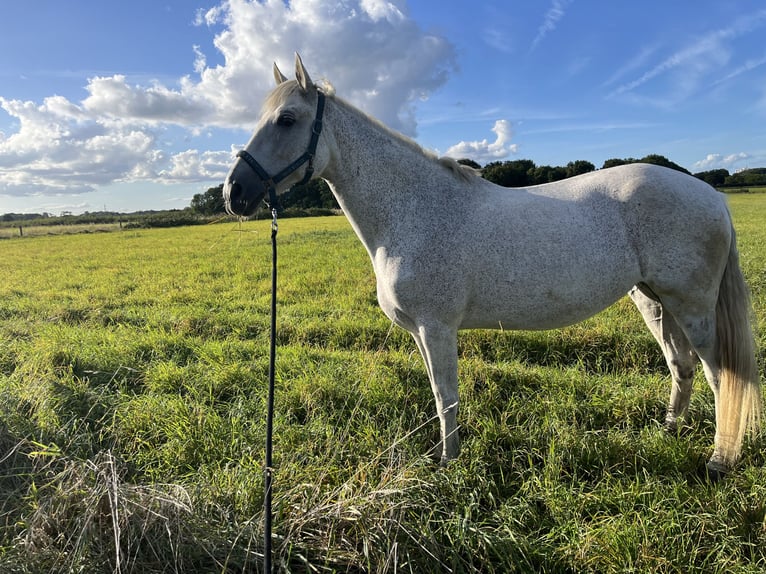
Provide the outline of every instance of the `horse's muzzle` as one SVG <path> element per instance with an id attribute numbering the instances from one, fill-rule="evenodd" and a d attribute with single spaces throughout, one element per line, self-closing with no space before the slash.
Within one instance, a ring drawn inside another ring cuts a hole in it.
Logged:
<path id="1" fill-rule="evenodd" d="M 223 196 L 226 210 L 230 215 L 245 216 L 250 216 L 256 211 L 265 194 L 265 189 L 260 189 L 256 191 L 246 189 L 245 187 L 235 180 L 227 177 L 223 190 Z"/>

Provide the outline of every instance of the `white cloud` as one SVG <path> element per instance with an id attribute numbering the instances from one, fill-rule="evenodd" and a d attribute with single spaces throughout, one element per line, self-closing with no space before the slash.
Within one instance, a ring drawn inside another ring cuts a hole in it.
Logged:
<path id="1" fill-rule="evenodd" d="M 76 194 L 93 191 L 95 186 L 126 178 L 139 165 L 150 165 L 159 158 L 154 148 L 154 138 L 150 133 L 128 126 L 108 126 L 94 119 L 82 108 L 60 97 L 46 98 L 42 105 L 0 98 L 0 107 L 17 120 L 19 126 L 16 132 L 0 139 L 0 194 L 11 195 L 54 194 Z"/>
<path id="2" fill-rule="evenodd" d="M 342 3 L 320 2 L 313 0 L 250 2 L 243 0 L 229 0 L 206 12 L 197 12 L 195 24 L 224 27 L 213 42 L 225 61 L 222 65 L 208 66 L 206 57 L 199 47 L 194 47 L 197 78 L 183 77 L 179 88 L 130 86 L 123 76 L 90 80 L 87 104 L 91 110 L 149 121 L 165 121 L 179 124 L 227 127 L 251 127 L 257 119 L 261 101 L 272 86 L 271 66 L 275 60 L 287 75 L 291 75 L 294 51 L 301 53 L 313 79 L 327 77 L 344 97 L 393 128 L 414 136 L 416 129 L 414 118 L 415 104 L 443 84 L 456 65 L 454 47 L 442 37 L 424 32 L 407 16 L 404 1 L 358 0 Z"/>
<path id="3" fill-rule="evenodd" d="M 702 160 L 695 162 L 693 165 L 694 170 L 699 171 L 706 171 L 716 169 L 725 169 L 732 171 L 738 163 L 745 162 L 752 157 L 743 151 L 738 153 L 730 154 L 725 156 L 721 154 L 709 154 Z"/>
<path id="4" fill-rule="evenodd" d="M 81 194 L 94 191 L 98 186 L 119 182 L 140 181 L 157 181 L 168 183 L 183 181 L 195 182 L 222 179 L 227 171 L 233 156 L 232 151 L 186 151 L 176 154 L 169 154 L 161 149 L 153 129 L 134 120 L 118 120 L 93 114 L 84 106 L 77 106 L 59 97 L 46 98 L 42 105 L 0 98 L 0 106 L 17 121 L 19 128 L 10 137 L 0 133 L 0 195 L 12 196 Z"/>
<path id="5" fill-rule="evenodd" d="M 565 15 L 567 6 L 574 0 L 553 0 L 552 4 L 546 13 L 543 22 L 539 28 L 537 34 L 532 43 L 531 50 L 534 50 L 544 39 L 547 35 L 555 30 Z"/>
<path id="6" fill-rule="evenodd" d="M 212 152 L 189 150 L 173 155 L 160 142 L 160 134 L 169 126 L 180 126 L 195 135 L 213 128 L 251 129 L 257 119 L 263 98 L 272 87 L 271 63 L 277 60 L 286 74 L 291 75 L 294 51 L 300 52 L 314 80 L 327 77 L 344 97 L 387 124 L 414 137 L 416 104 L 444 84 L 456 65 L 454 47 L 442 37 L 424 32 L 407 14 L 405 0 L 352 0 L 337 3 L 314 0 L 270 1 L 223 0 L 217 7 L 196 13 L 195 24 L 217 29 L 214 44 L 224 61 L 213 67 L 199 46 L 191 46 L 194 56 L 188 67 L 195 73 L 181 78 L 173 85 L 157 81 L 149 85 L 137 85 L 121 74 L 89 78 L 86 88 L 88 96 L 78 103 L 59 96 L 47 98 L 41 103 L 0 98 L 0 107 L 15 120 L 16 130 L 0 134 L 0 195 L 60 194 L 83 193 L 112 182 L 147 181 L 175 182 L 223 179 L 231 161 L 231 150 Z"/>
<path id="7" fill-rule="evenodd" d="M 604 82 L 603 87 L 607 87 L 616 84 L 621 81 L 624 77 L 634 73 L 643 68 L 649 63 L 652 57 L 658 50 L 660 46 L 654 45 L 643 46 L 640 51 L 636 55 L 626 62 L 617 70 Z"/>
<path id="8" fill-rule="evenodd" d="M 766 9 L 740 17 L 729 26 L 709 32 L 677 50 L 633 80 L 623 83 L 612 90 L 608 98 L 623 96 L 638 102 L 649 103 L 659 106 L 671 106 L 685 99 L 699 88 L 703 80 L 708 81 L 710 72 L 722 70 L 728 65 L 731 58 L 731 43 L 736 39 L 749 34 L 766 24 Z M 652 98 L 637 96 L 634 92 L 645 84 L 669 76 L 669 84 L 659 90 L 664 93 Z M 645 52 L 637 57 L 636 62 L 644 63 L 649 53 Z M 607 84 L 625 73 L 624 69 L 616 74 Z"/>
<path id="9" fill-rule="evenodd" d="M 241 126 L 245 122 L 254 123 L 258 112 L 258 104 L 271 86 L 271 64 L 275 60 L 289 77 L 291 71 L 294 51 L 300 52 L 313 78 L 327 77 L 344 97 L 393 128 L 415 136 L 414 105 L 444 83 L 455 66 L 454 47 L 442 37 L 424 32 L 407 15 L 402 2 L 388 2 L 384 0 L 360 0 L 338 3 L 309 0 L 254 2 L 231 0 L 205 15 L 206 23 L 225 23 L 226 29 L 215 38 L 215 45 L 225 58 L 224 65 L 205 69 L 198 84 L 189 87 L 215 103 L 220 117 L 215 120 L 222 125 Z"/>
<path id="10" fill-rule="evenodd" d="M 512 129 L 509 121 L 502 119 L 496 121 L 492 129 L 496 136 L 494 141 L 490 142 L 486 139 L 479 141 L 474 141 L 470 142 L 462 141 L 448 149 L 445 155 L 458 159 L 467 158 L 482 164 L 503 159 L 512 153 L 518 152 L 518 145 L 509 143 L 512 137 Z"/>
<path id="11" fill-rule="evenodd" d="M 384 19 L 390 22 L 398 22 L 404 20 L 405 17 L 401 10 L 395 3 L 384 0 L 360 0 L 360 7 L 375 21 Z"/>
<path id="12" fill-rule="evenodd" d="M 766 55 L 756 59 L 749 59 L 743 64 L 728 73 L 723 77 L 713 83 L 713 87 L 727 82 L 732 79 L 742 75 L 766 64 Z"/>
<path id="13" fill-rule="evenodd" d="M 233 152 L 199 151 L 195 149 L 185 151 L 172 156 L 170 169 L 160 171 L 160 176 L 169 182 L 186 181 L 201 181 L 214 179 L 227 172 L 231 164 L 233 156 Z"/>
<path id="14" fill-rule="evenodd" d="M 170 123 L 184 125 L 198 125 L 212 115 L 211 103 L 189 91 L 175 91 L 160 85 L 151 86 L 147 88 L 129 85 L 124 75 L 117 75 L 110 77 L 97 77 L 90 80 L 86 88 L 90 95 L 82 103 L 83 108 L 94 116 L 112 120 L 152 124 L 161 123 Z"/>

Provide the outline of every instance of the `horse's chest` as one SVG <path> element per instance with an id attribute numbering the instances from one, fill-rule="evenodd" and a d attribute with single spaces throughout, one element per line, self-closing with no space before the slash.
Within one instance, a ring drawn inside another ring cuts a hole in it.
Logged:
<path id="1" fill-rule="evenodd" d="M 451 266 L 444 261 L 443 256 L 436 253 L 425 254 L 421 253 L 393 255 L 382 250 L 373 260 L 377 283 L 377 295 L 379 304 L 388 317 L 403 328 L 411 330 L 421 317 L 437 315 L 445 320 L 459 312 L 466 290 L 459 277 L 447 271 Z"/>

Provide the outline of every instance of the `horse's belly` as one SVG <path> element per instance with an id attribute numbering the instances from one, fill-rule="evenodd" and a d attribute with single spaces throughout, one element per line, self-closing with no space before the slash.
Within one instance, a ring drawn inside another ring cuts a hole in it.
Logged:
<path id="1" fill-rule="evenodd" d="M 495 328 L 513 330 L 540 330 L 564 327 L 585 320 L 608 307 L 625 295 L 640 278 L 632 273 L 626 273 L 622 277 L 609 279 L 602 276 L 603 281 L 598 284 L 589 282 L 580 285 L 562 284 L 536 285 L 534 289 L 521 290 L 509 284 L 505 289 L 498 285 L 481 289 L 479 297 L 473 297 L 463 314 L 460 328 Z"/>
<path id="2" fill-rule="evenodd" d="M 499 309 L 489 310 L 477 313 L 471 312 L 467 313 L 460 325 L 460 329 L 477 329 L 481 328 L 511 330 L 542 330 L 559 328 L 574 324 L 589 318 L 608 307 L 620 298 L 616 297 L 600 305 L 584 305 L 560 307 L 546 306 L 548 307 L 532 306 L 527 310 L 514 309 L 510 311 Z"/>

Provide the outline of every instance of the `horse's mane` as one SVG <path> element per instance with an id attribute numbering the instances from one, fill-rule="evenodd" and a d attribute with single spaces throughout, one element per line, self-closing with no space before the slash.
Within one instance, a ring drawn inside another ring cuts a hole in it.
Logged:
<path id="1" fill-rule="evenodd" d="M 468 166 L 463 165 L 453 158 L 445 156 L 440 157 L 431 151 L 424 148 L 414 140 L 395 130 L 389 127 L 376 118 L 357 108 L 341 98 L 335 96 L 334 89 L 331 88 L 333 99 L 347 108 L 360 114 L 377 127 L 377 128 L 415 152 L 420 154 L 432 161 L 437 163 L 449 171 L 456 177 L 463 181 L 467 182 L 480 174 L 476 170 Z"/>
<path id="2" fill-rule="evenodd" d="M 480 172 L 474 168 L 466 165 L 460 164 L 459 161 L 451 157 L 443 156 L 437 159 L 440 164 L 453 172 L 460 179 L 467 182 L 475 177 L 480 176 Z"/>
<path id="3" fill-rule="evenodd" d="M 322 84 L 316 87 L 329 98 L 348 109 L 361 115 L 390 137 L 405 145 L 413 151 L 420 154 L 451 172 L 454 176 L 463 181 L 467 182 L 478 176 L 479 172 L 469 166 L 463 165 L 453 158 L 445 156 L 441 157 L 423 147 L 414 140 L 392 129 L 377 119 L 337 96 L 334 88 L 327 80 L 323 80 Z M 299 83 L 293 79 L 279 84 L 276 89 L 271 92 L 264 102 L 262 109 L 262 113 L 274 110 L 287 98 L 294 93 L 300 90 Z"/>

